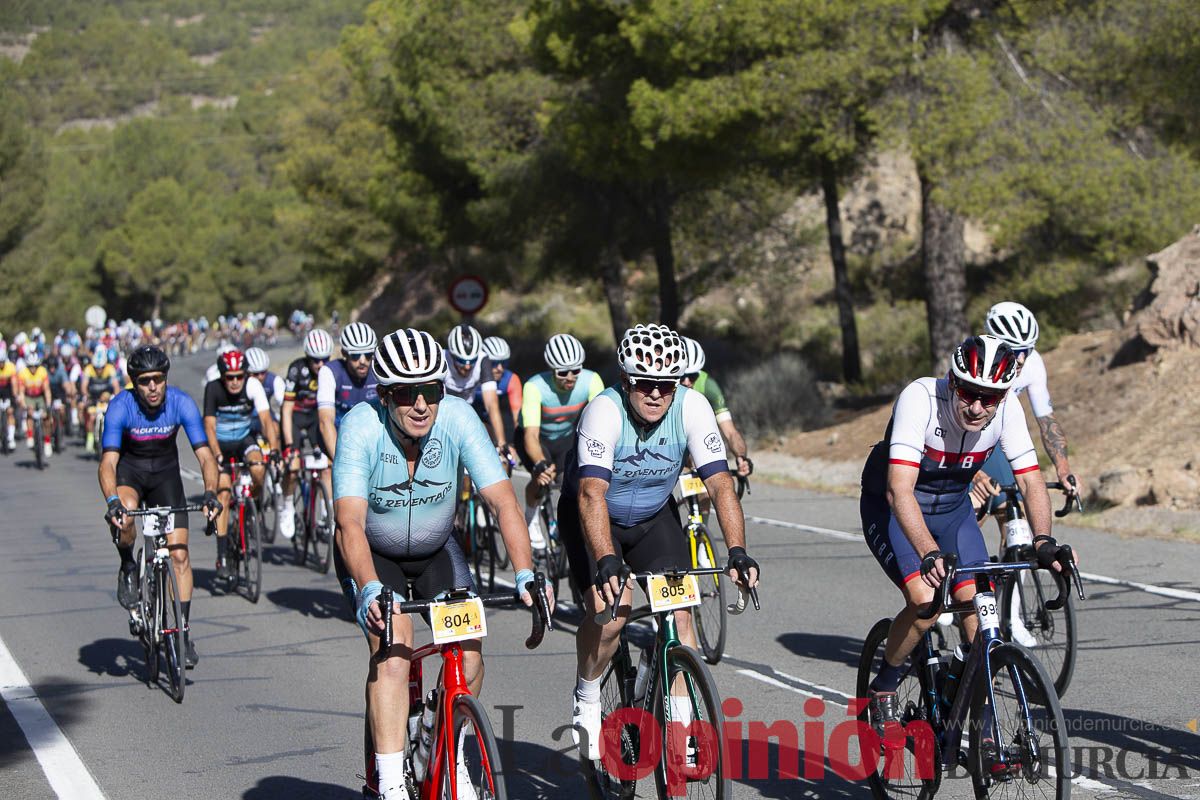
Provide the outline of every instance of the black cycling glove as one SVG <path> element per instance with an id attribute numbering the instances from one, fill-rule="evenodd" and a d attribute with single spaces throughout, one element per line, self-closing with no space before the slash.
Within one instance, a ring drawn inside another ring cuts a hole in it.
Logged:
<path id="1" fill-rule="evenodd" d="M 748 588 L 750 576 L 749 572 L 752 567 L 756 570 L 761 578 L 762 571 L 758 564 L 752 557 L 748 556 L 744 547 L 735 546 L 729 549 L 727 570 L 733 570 L 737 576 L 737 581 Z"/>
<path id="2" fill-rule="evenodd" d="M 1056 562 L 1061 564 L 1065 570 L 1073 564 L 1073 551 L 1069 545 L 1059 545 L 1055 539 L 1049 536 L 1044 535 L 1036 537 L 1034 541 L 1035 553 L 1039 568 L 1051 570 Z"/>
<path id="3" fill-rule="evenodd" d="M 945 559 L 946 555 L 943 551 L 938 550 L 934 550 L 925 554 L 920 565 L 920 572 L 922 577 L 926 577 L 935 567 L 937 559 Z"/>
<path id="4" fill-rule="evenodd" d="M 207 509 L 212 511 L 215 513 L 219 513 L 222 508 L 220 501 L 215 493 L 211 491 L 205 491 L 202 501 L 202 505 Z"/>
<path id="5" fill-rule="evenodd" d="M 613 553 L 600 558 L 597 563 L 596 572 L 594 583 L 598 592 L 603 596 L 603 588 L 608 585 L 611 578 L 616 577 L 620 580 L 623 576 L 624 564 L 621 558 Z"/>
<path id="6" fill-rule="evenodd" d="M 115 498 L 108 503 L 107 511 L 104 516 L 106 520 L 110 525 L 119 526 L 122 519 L 127 511 L 119 498 Z"/>

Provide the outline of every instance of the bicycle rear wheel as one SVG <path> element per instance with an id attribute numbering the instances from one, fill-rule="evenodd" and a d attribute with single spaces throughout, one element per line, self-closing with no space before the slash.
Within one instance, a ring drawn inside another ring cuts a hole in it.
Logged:
<path id="1" fill-rule="evenodd" d="M 913 798 L 928 800 L 936 794 L 941 780 L 940 758 L 935 737 L 931 736 L 933 764 L 919 764 L 916 755 L 916 744 L 911 733 L 906 733 L 903 749 L 885 748 L 881 741 L 874 752 L 868 752 L 863 744 L 862 764 L 876 763 L 876 769 L 866 776 L 875 800 L 892 800 L 896 798 Z M 857 719 L 868 724 L 872 722 L 867 701 L 870 683 L 881 667 L 892 620 L 886 617 L 878 621 L 871 629 L 865 641 L 859 663 L 856 692 L 862 707 Z M 910 656 L 907 669 L 897 690 L 900 708 L 900 725 L 906 726 L 914 722 L 926 723 L 922 727 L 928 730 L 929 713 L 925 704 L 924 677 Z M 932 776 L 926 780 L 919 777 L 921 768 L 928 774 L 932 766 Z"/>
<path id="2" fill-rule="evenodd" d="M 701 604 L 691 609 L 705 661 L 710 664 L 717 664 L 722 656 L 726 638 L 727 615 L 724 582 L 718 574 L 697 576 L 701 594 Z M 715 547 L 705 526 L 700 525 L 695 528 L 695 555 L 692 567 L 710 568 L 718 565 Z"/>
<path id="3" fill-rule="evenodd" d="M 177 581 L 173 567 L 168 563 L 164 563 L 158 569 L 163 589 L 160 600 L 163 659 L 171 697 L 178 703 L 182 703 L 185 689 L 185 630 Z"/>
<path id="4" fill-rule="evenodd" d="M 1005 797 L 1069 798 L 1072 772 L 1066 726 L 1059 701 L 1046 670 L 1027 650 L 1016 644 L 1006 643 L 993 648 L 990 657 L 993 673 L 1006 673 L 1006 680 L 998 681 L 993 693 L 996 701 L 994 714 L 1000 738 L 989 746 L 986 741 L 995 733 L 984 731 L 981 718 L 988 697 L 986 680 L 976 680 L 972 706 L 968 761 L 976 798 Z"/>
<path id="5" fill-rule="evenodd" d="M 1017 643 L 1034 652 L 1050 677 L 1057 694 L 1061 698 L 1069 686 L 1074 670 L 1077 645 L 1076 616 L 1069 590 L 1065 595 L 1065 605 L 1055 612 L 1047 608 L 1046 603 L 1057 595 L 1056 579 L 1051 573 L 1041 570 L 1026 570 L 1006 580 L 1001 597 L 1001 618 L 1002 630 L 1006 640 Z M 1044 702 L 1045 698 L 1037 697 L 1036 702 Z"/>
<path id="6" fill-rule="evenodd" d="M 602 720 L 621 709 L 631 707 L 635 704 L 633 695 L 635 674 L 627 645 L 623 640 L 616 654 L 602 676 L 601 687 Z M 625 779 L 609 773 L 604 765 L 603 759 L 590 760 L 581 749 L 580 758 L 583 774 L 593 800 L 629 800 L 635 797 L 637 786 L 637 779 Z M 641 732 L 635 723 L 621 726 L 619 738 L 620 762 L 631 767 L 640 762 Z"/>
<path id="7" fill-rule="evenodd" d="M 450 775 L 467 776 L 478 800 L 507 800 L 503 766 L 500 760 L 497 743 L 488 718 L 482 704 L 473 695 L 465 694 L 455 698 L 449 740 L 454 748 L 453 758 L 447 753 L 447 768 L 443 770 L 442 798 L 470 796 L 460 788 L 453 794 L 450 789 Z"/>
<path id="8" fill-rule="evenodd" d="M 258 510 L 256 501 L 250 499 L 244 505 L 244 522 L 245 549 L 241 554 L 241 579 L 246 592 L 246 597 L 253 603 L 257 603 L 261 592 L 262 580 L 262 513 Z"/>
<path id="9" fill-rule="evenodd" d="M 670 793 L 668 764 L 675 763 L 672 769 L 677 776 L 676 780 L 685 779 L 685 797 L 718 800 L 732 797 L 732 782 L 722 757 L 724 750 L 724 720 L 719 693 L 710 672 L 699 654 L 690 647 L 680 645 L 671 649 L 667 657 L 668 673 L 666 681 L 656 680 L 656 717 L 662 724 L 663 731 L 661 759 L 654 773 L 658 797 L 663 800 L 680 795 Z M 705 753 L 705 744 L 691 736 L 686 738 L 672 737 L 672 722 L 703 722 L 709 724 L 715 739 L 709 746 L 715 748 Z M 664 708 L 665 699 L 680 680 L 690 705 L 690 720 L 671 720 L 670 703 Z M 695 777 L 686 774 L 694 769 Z"/>
<path id="10" fill-rule="evenodd" d="M 551 537 L 552 508 L 548 501 L 544 500 L 538 509 L 542 530 L 546 538 L 545 565 L 545 571 L 547 582 L 556 598 L 560 596 L 559 592 L 560 582 L 566 572 L 564 564 L 565 558 L 565 550 L 556 535 Z"/>
<path id="11" fill-rule="evenodd" d="M 44 470 L 46 465 L 43 441 L 43 423 L 41 417 L 35 417 L 33 422 L 34 438 L 34 448 L 36 464 L 38 470 Z"/>
<path id="12" fill-rule="evenodd" d="M 313 490 L 317 493 L 314 508 L 314 517 L 312 531 L 309 540 L 316 568 L 319 572 L 327 574 L 332 564 L 332 548 L 334 536 L 334 516 L 332 504 L 328 491 L 320 479 L 313 481 Z"/>

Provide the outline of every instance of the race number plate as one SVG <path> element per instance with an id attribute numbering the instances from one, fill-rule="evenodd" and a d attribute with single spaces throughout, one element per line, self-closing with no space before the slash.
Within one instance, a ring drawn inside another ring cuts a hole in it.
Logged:
<path id="1" fill-rule="evenodd" d="M 483 638 L 488 634 L 482 599 L 475 597 L 463 601 L 430 603 L 430 620 L 435 644 L 443 644 L 458 641 Z"/>
<path id="2" fill-rule="evenodd" d="M 994 594 L 987 592 L 977 594 L 974 598 L 974 603 L 979 618 L 981 629 L 991 631 L 998 631 L 1000 624 L 996 600 Z"/>
<path id="3" fill-rule="evenodd" d="M 703 482 L 699 477 L 691 476 L 681 476 L 679 480 L 679 485 L 682 496 L 687 497 L 705 494 L 706 488 Z"/>
<path id="4" fill-rule="evenodd" d="M 700 605 L 701 600 L 697 579 L 695 575 L 686 575 L 681 578 L 676 578 L 659 575 L 654 575 L 649 578 L 649 592 L 651 608 L 654 612 L 666 611 Z"/>

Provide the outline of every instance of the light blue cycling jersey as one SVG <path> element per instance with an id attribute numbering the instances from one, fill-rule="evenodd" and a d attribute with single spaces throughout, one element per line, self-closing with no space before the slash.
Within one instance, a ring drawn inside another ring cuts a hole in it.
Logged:
<path id="1" fill-rule="evenodd" d="M 412 476 L 408 474 L 407 462 L 381 401 L 378 397 L 355 405 L 342 419 L 333 471 L 334 498 L 361 497 L 368 500 L 366 535 L 373 551 L 397 558 L 425 558 L 442 549 L 451 532 L 460 468 L 465 467 L 476 487 L 482 489 L 506 479 L 494 446 L 470 403 L 448 395 L 441 401 L 432 430 L 420 442 L 422 452 Z"/>
<path id="2" fill-rule="evenodd" d="M 590 476 L 610 482 L 605 496 L 611 521 L 626 528 L 653 517 L 667 502 L 682 469 L 685 454 L 690 454 L 700 477 L 705 479 L 718 472 L 727 470 L 726 451 L 712 408 L 702 394 L 679 385 L 669 410 L 658 423 L 646 429 L 631 421 L 623 388 L 610 387 L 590 402 L 580 418 L 574 458 L 569 460 L 564 479 L 563 496 L 577 498 L 579 480 Z"/>

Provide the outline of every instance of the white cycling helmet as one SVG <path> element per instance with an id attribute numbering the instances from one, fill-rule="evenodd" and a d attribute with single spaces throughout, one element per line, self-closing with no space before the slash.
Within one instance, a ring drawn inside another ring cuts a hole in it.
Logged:
<path id="1" fill-rule="evenodd" d="M 1008 344 L 995 336 L 981 335 L 968 338 L 956 347 L 950 363 L 950 376 L 952 381 L 994 392 L 1005 392 L 1013 384 L 1017 371 L 1017 358 Z"/>
<path id="2" fill-rule="evenodd" d="M 665 378 L 678 378 L 683 375 L 687 360 L 682 340 L 678 334 L 666 326 L 657 324 L 639 325 L 626 331 L 618 347 L 617 354 L 621 369 L 628 375 L 642 377 Z"/>
<path id="3" fill-rule="evenodd" d="M 398 330 L 384 337 L 376 349 L 372 369 L 379 383 L 385 386 L 399 384 L 419 384 L 443 380 L 447 372 L 447 367 L 443 349 L 430 333 L 412 328 Z"/>
<path id="4" fill-rule="evenodd" d="M 256 347 L 252 347 L 245 351 L 246 362 L 247 370 L 251 373 L 261 373 L 265 372 L 269 369 L 270 361 L 268 354 L 262 348 Z"/>
<path id="5" fill-rule="evenodd" d="M 483 349 L 483 341 L 479 332 L 473 327 L 466 323 L 455 326 L 450 333 L 447 340 L 447 349 L 452 356 L 463 361 L 473 361 L 479 357 Z"/>
<path id="6" fill-rule="evenodd" d="M 684 344 L 687 358 L 687 365 L 685 369 L 685 374 L 695 374 L 700 372 L 705 366 L 706 360 L 704 351 L 699 342 L 694 339 L 687 337 L 681 337 Z"/>
<path id="7" fill-rule="evenodd" d="M 1026 306 L 1016 302 L 1007 301 L 994 304 L 988 312 L 985 323 L 988 333 L 1000 339 L 1014 349 L 1033 349 L 1039 337 L 1040 329 L 1034 316 Z"/>
<path id="8" fill-rule="evenodd" d="M 223 342 L 218 347 L 216 352 L 217 352 L 218 359 L 222 355 L 233 350 L 238 349 L 231 343 L 227 342 Z"/>
<path id="9" fill-rule="evenodd" d="M 511 350 L 509 345 L 505 339 L 497 336 L 494 336 L 485 338 L 483 345 L 485 351 L 490 359 L 494 362 L 503 362 L 508 361 L 511 357 Z"/>
<path id="10" fill-rule="evenodd" d="M 376 335 L 372 328 L 363 322 L 354 322 L 347 325 L 342 331 L 339 338 L 339 344 L 344 354 L 356 354 L 373 352 L 376 348 L 378 343 Z"/>
<path id="11" fill-rule="evenodd" d="M 92 364 L 94 367 L 101 368 L 105 366 L 108 362 L 108 355 L 106 349 L 98 346 L 92 356 Z"/>
<path id="12" fill-rule="evenodd" d="M 32 349 L 25 355 L 24 359 L 27 367 L 34 368 L 38 366 L 41 362 L 41 357 L 36 349 Z"/>
<path id="13" fill-rule="evenodd" d="M 547 365 L 552 369 L 561 370 L 582 368 L 585 357 L 585 351 L 580 341 L 571 334 L 562 333 L 551 336 L 544 349 L 544 358 Z"/>
<path id="14" fill-rule="evenodd" d="M 314 359 L 328 360 L 332 354 L 332 340 L 329 334 L 323 329 L 313 329 L 307 334 L 304 344 L 304 352 L 307 357 Z"/>

